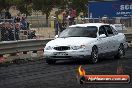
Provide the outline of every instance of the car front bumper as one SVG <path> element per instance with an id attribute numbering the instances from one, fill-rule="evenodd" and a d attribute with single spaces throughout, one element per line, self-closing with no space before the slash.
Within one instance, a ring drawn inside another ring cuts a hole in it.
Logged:
<path id="1" fill-rule="evenodd" d="M 44 54 L 45 59 L 60 60 L 73 60 L 82 59 L 86 59 L 90 58 L 91 54 L 91 51 L 89 50 L 72 50 L 62 51 L 50 50 L 46 50 L 45 49 Z"/>

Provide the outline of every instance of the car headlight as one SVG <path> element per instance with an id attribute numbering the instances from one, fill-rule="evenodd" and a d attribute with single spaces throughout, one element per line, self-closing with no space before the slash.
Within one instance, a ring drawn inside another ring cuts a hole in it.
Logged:
<path id="1" fill-rule="evenodd" d="M 84 49 L 87 47 L 85 45 L 81 45 L 79 46 L 73 46 L 71 47 L 73 50 Z"/>
<path id="2" fill-rule="evenodd" d="M 46 45 L 45 50 L 52 50 L 52 47 L 51 46 L 47 46 Z"/>

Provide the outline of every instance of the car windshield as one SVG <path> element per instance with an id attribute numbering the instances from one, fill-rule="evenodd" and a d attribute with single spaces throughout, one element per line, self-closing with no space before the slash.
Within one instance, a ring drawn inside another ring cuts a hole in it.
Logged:
<path id="1" fill-rule="evenodd" d="M 66 29 L 60 33 L 59 38 L 73 37 L 87 37 L 96 38 L 97 36 L 97 27 L 93 26 L 89 26 L 87 27 L 70 27 Z"/>

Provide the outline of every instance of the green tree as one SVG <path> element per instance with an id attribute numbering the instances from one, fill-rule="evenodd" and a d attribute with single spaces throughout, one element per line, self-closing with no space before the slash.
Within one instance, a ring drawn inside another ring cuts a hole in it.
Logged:
<path id="1" fill-rule="evenodd" d="M 77 12 L 77 14 L 78 16 L 80 12 L 82 12 L 86 15 L 88 11 L 87 6 L 89 0 L 68 0 L 72 3 L 71 4 L 70 3 L 71 7 L 75 8 Z"/>
<path id="2" fill-rule="evenodd" d="M 58 9 L 62 8 L 60 9 L 65 8 L 66 2 L 68 0 L 32 0 L 33 6 L 34 11 L 35 10 L 39 10 L 42 11 L 43 14 L 46 14 L 46 22 L 48 25 L 48 18 L 52 9 L 55 8 L 60 8 Z"/>
<path id="3" fill-rule="evenodd" d="M 31 11 L 31 7 L 32 3 L 31 0 L 0 0 L 0 11 L 3 9 L 9 9 L 11 5 L 12 6 L 15 6 L 19 9 L 21 13 L 26 13 L 24 14 L 29 15 Z"/>
<path id="4" fill-rule="evenodd" d="M 21 11 L 19 12 L 26 14 L 27 16 L 31 14 L 32 8 L 32 2 L 29 0 L 18 0 L 21 1 L 17 4 L 17 8 Z"/>
<path id="5" fill-rule="evenodd" d="M 10 7 L 10 5 L 8 1 L 9 0 L 0 0 L 0 13 L 1 11 L 1 10 L 6 9 Z"/>
<path id="6" fill-rule="evenodd" d="M 61 9 L 66 9 L 66 7 L 68 4 L 68 0 L 55 0 L 51 1 L 53 2 L 55 7 Z"/>
<path id="7" fill-rule="evenodd" d="M 48 26 L 48 18 L 53 7 L 54 7 L 53 2 L 52 0 L 32 0 L 33 4 L 33 9 L 38 11 L 38 10 L 42 11 L 43 14 L 46 14 L 46 23 Z"/>

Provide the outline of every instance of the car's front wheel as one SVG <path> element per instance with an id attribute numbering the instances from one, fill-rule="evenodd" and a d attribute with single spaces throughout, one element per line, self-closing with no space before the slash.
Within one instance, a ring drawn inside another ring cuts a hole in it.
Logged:
<path id="1" fill-rule="evenodd" d="M 97 47 L 94 46 L 92 49 L 91 56 L 90 63 L 94 64 L 98 62 L 98 51 Z"/>
<path id="2" fill-rule="evenodd" d="M 46 63 L 51 64 L 55 64 L 56 62 L 56 60 L 46 60 Z"/>

